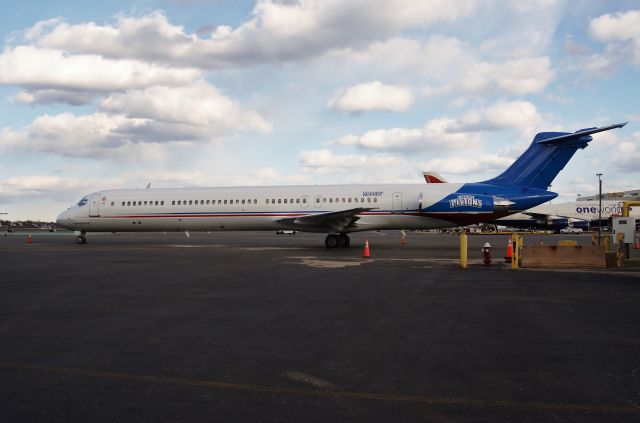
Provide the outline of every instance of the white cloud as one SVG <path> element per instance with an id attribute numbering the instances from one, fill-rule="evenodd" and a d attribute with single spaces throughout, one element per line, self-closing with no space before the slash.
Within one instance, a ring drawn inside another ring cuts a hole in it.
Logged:
<path id="1" fill-rule="evenodd" d="M 358 0 L 346 2 L 339 0 L 310 0 L 288 1 L 261 0 L 256 3 L 250 19 L 237 27 L 219 26 L 206 39 L 194 34 L 186 33 L 182 27 L 171 24 L 163 13 L 155 12 L 138 18 L 119 16 L 115 25 L 98 25 L 94 23 L 71 25 L 57 21 L 40 22 L 26 32 L 26 39 L 35 39 L 40 46 L 77 52 L 99 54 L 107 57 L 134 58 L 183 66 L 195 66 L 209 69 L 232 65 L 298 60 L 319 55 L 330 49 L 358 45 L 393 34 L 404 29 L 427 25 L 437 21 L 454 21 L 471 14 L 476 0 L 462 0 L 452 3 L 445 0 L 434 0 L 427 2 L 417 2 L 410 0 Z"/>
<path id="2" fill-rule="evenodd" d="M 272 129 L 271 124 L 253 110 L 245 111 L 236 103 L 222 94 L 213 86 L 204 81 L 199 81 L 189 86 L 176 88 L 162 87 L 153 87 L 142 90 L 134 90 L 123 93 L 116 93 L 102 100 L 100 106 L 100 111 L 116 114 L 123 114 L 131 119 L 144 119 L 146 123 L 158 123 L 182 125 L 186 125 L 194 129 L 198 133 L 215 136 L 227 134 L 234 131 L 251 130 L 268 133 Z"/>
<path id="3" fill-rule="evenodd" d="M 595 54 L 590 57 L 587 63 L 587 69 L 597 74 L 609 76 L 620 66 L 625 63 L 630 63 L 640 68 L 640 10 L 635 10 L 610 14 L 604 14 L 590 21 L 589 33 L 596 40 L 605 43 L 605 50 L 600 54 Z"/>
<path id="4" fill-rule="evenodd" d="M 529 135 L 542 126 L 543 122 L 542 116 L 538 113 L 537 108 L 534 104 L 526 101 L 499 102 L 498 103 L 485 109 L 476 109 L 468 112 L 451 128 L 455 131 L 467 132 L 478 131 L 491 131 L 510 128 L 516 129 L 525 135 Z"/>
<path id="5" fill-rule="evenodd" d="M 480 139 L 479 132 L 506 129 L 516 129 L 528 137 L 537 128 L 544 123 L 534 104 L 523 101 L 498 103 L 485 109 L 473 109 L 458 119 L 442 118 L 429 120 L 422 128 L 398 128 L 371 130 L 361 135 L 349 134 L 331 143 L 334 144 L 382 150 L 452 150 L 469 148 L 477 145 Z"/>
<path id="6" fill-rule="evenodd" d="M 413 103 L 414 99 L 410 89 L 405 87 L 384 84 L 379 81 L 373 81 L 371 82 L 359 84 L 349 87 L 330 101 L 328 106 L 334 109 L 350 112 L 373 111 L 381 111 L 402 112 L 408 110 Z"/>
<path id="7" fill-rule="evenodd" d="M 500 156 L 496 154 L 480 154 L 473 157 L 454 157 L 433 159 L 419 165 L 426 171 L 433 171 L 446 174 L 466 175 L 472 173 L 499 173 L 505 169 L 513 163 L 514 158 Z"/>
<path id="8" fill-rule="evenodd" d="M 188 85 L 201 75 L 200 71 L 192 69 L 177 69 L 131 60 L 113 60 L 94 55 L 69 55 L 62 51 L 38 48 L 33 46 L 20 46 L 4 51 L 0 56 L 0 84 L 21 86 L 29 91 L 17 97 L 18 101 L 32 103 L 40 100 L 44 102 L 61 101 L 73 104 L 100 93 L 142 88 L 159 85 L 172 87 Z"/>
<path id="9" fill-rule="evenodd" d="M 201 80 L 193 86 L 176 88 L 154 87 L 141 90 L 132 90 L 122 94 L 115 94 L 103 100 L 97 113 L 78 116 L 68 113 L 41 116 L 21 130 L 4 130 L 0 135 L 0 146 L 78 157 L 93 157 L 126 159 L 134 157 L 155 161 L 164 160 L 167 154 L 161 143 L 182 141 L 195 142 L 208 142 L 241 131 L 269 132 L 272 126 L 255 111 L 245 110 L 222 94 L 214 87 Z"/>

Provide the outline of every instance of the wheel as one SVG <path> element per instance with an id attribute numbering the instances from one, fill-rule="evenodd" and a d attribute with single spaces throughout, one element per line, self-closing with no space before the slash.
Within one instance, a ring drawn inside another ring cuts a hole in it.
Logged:
<path id="1" fill-rule="evenodd" d="M 325 240 L 325 246 L 330 249 L 335 248 L 339 245 L 339 240 L 338 236 L 334 235 L 328 235 Z"/>
<path id="2" fill-rule="evenodd" d="M 340 241 L 340 247 L 347 248 L 351 247 L 350 246 L 350 239 L 348 235 L 346 234 L 341 234 L 339 235 Z"/>
<path id="3" fill-rule="evenodd" d="M 86 237 L 85 237 L 81 235 L 76 237 L 76 243 L 79 244 L 86 244 L 87 242 Z"/>

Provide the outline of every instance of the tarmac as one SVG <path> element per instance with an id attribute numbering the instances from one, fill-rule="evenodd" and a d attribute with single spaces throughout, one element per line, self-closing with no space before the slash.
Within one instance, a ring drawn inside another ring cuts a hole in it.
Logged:
<path id="1" fill-rule="evenodd" d="M 76 245 L 70 233 L 34 233 L 32 245 L 25 242 L 25 234 L 0 235 L 0 422 L 138 422 L 151 421 L 330 422 L 353 421 L 380 422 L 461 422 L 544 421 L 626 422 L 640 421 L 640 272 L 627 270 L 510 270 L 504 263 L 507 235 L 469 236 L 469 269 L 459 269 L 457 236 L 431 233 L 408 233 L 408 243 L 401 246 L 399 232 L 352 233 L 352 248 L 326 250 L 322 234 L 277 235 L 272 232 L 184 233 L 88 235 L 88 245 Z M 560 239 L 577 239 L 581 245 L 590 245 L 590 235 L 525 237 L 525 244 L 554 244 Z M 493 245 L 493 266 L 482 266 L 480 248 L 486 241 Z M 364 239 L 369 241 L 372 259 L 362 258 Z"/>

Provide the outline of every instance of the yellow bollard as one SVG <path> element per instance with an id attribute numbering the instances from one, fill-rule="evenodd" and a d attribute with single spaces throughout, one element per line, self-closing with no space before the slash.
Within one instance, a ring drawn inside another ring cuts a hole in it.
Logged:
<path id="1" fill-rule="evenodd" d="M 599 246 L 598 239 L 598 235 L 596 234 L 592 234 L 591 240 L 592 246 Z"/>
<path id="2" fill-rule="evenodd" d="M 625 255 L 624 233 L 618 233 L 617 235 L 616 233 L 617 243 L 617 248 L 616 257 L 617 267 L 619 268 L 623 267 Z"/>
<path id="3" fill-rule="evenodd" d="M 464 233 L 460 235 L 460 265 L 462 269 L 466 269 L 467 267 L 467 234 Z"/>
<path id="4" fill-rule="evenodd" d="M 513 269 L 517 269 L 520 255 L 521 243 L 522 238 L 517 235 L 518 234 L 513 234 L 512 237 L 512 251 L 513 251 L 511 263 L 511 268 Z"/>
<path id="5" fill-rule="evenodd" d="M 610 251 L 611 243 L 611 236 L 609 235 L 604 235 L 604 242 L 605 252 L 609 252 Z"/>

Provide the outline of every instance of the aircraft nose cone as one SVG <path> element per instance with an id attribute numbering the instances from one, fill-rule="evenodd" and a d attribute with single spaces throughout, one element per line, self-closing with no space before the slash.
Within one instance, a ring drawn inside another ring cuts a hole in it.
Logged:
<path id="1" fill-rule="evenodd" d="M 70 222 L 68 210 L 59 214 L 56 219 L 56 224 L 57 224 L 63 227 L 68 227 L 68 226 Z"/>

